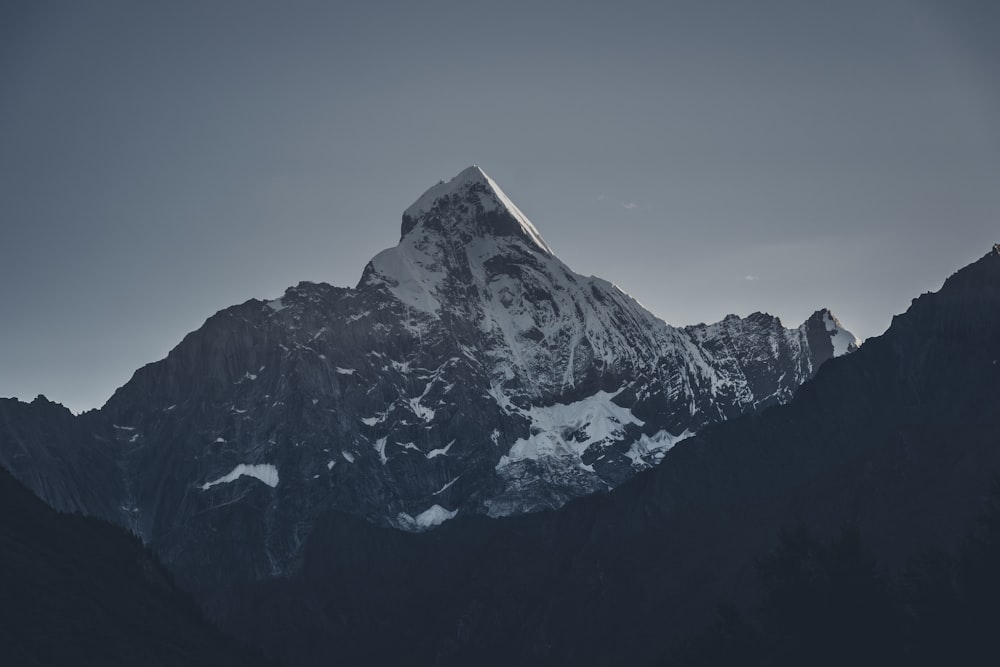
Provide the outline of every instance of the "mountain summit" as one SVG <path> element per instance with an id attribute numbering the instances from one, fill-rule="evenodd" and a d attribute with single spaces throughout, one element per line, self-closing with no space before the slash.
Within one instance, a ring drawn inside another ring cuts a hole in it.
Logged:
<path id="1" fill-rule="evenodd" d="M 456 226 L 474 226 L 476 231 L 497 235 L 518 235 L 545 253 L 551 255 L 552 251 L 531 222 L 490 177 L 476 165 L 467 168 L 447 182 L 442 181 L 428 190 L 403 213 L 402 237 L 419 224 L 435 227 L 440 231 L 454 232 Z"/>
<path id="2" fill-rule="evenodd" d="M 854 338 L 826 311 L 819 311 L 799 327 L 787 330 L 777 318 L 761 313 L 683 328 L 669 326 L 607 280 L 575 274 L 553 254 L 534 226 L 482 170 L 472 167 L 427 191 L 404 213 L 400 243 L 372 258 L 354 290 L 303 282 L 271 301 L 251 300 L 213 315 L 161 360 L 143 367 L 99 410 L 76 418 L 48 403 L 0 403 L 0 461 L 55 506 L 105 517 L 138 533 L 195 590 L 222 582 L 286 572 L 295 562 L 318 516 L 335 509 L 403 530 L 425 530 L 461 514 L 506 515 L 556 507 L 575 497 L 609 489 L 658 462 L 673 444 L 712 423 L 788 400 L 825 360 L 854 348 Z"/>
<path id="3" fill-rule="evenodd" d="M 470 293 L 469 285 L 478 294 L 482 293 L 491 266 L 503 263 L 541 266 L 554 259 L 554 254 L 533 224 L 480 168 L 473 166 L 464 170 L 448 182 L 441 182 L 427 191 L 403 213 L 400 244 L 377 254 L 365 269 L 359 288 L 383 285 L 400 301 L 413 308 L 436 316 L 440 314 L 442 295 L 447 292 L 464 297 Z M 452 304 L 460 312 L 463 304 Z"/>

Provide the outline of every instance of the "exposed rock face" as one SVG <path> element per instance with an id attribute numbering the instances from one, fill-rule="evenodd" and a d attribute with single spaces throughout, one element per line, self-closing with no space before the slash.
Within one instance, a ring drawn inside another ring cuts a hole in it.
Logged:
<path id="1" fill-rule="evenodd" d="M 556 258 L 535 227 L 482 171 L 474 166 L 430 190 L 404 213 L 400 243 L 371 260 L 354 290 L 303 282 L 272 302 L 253 300 L 217 313 L 160 361 L 144 367 L 97 412 L 81 417 L 50 445 L 36 450 L 31 430 L 23 426 L 23 404 L 5 406 L 0 460 L 60 508 L 86 511 L 128 526 L 154 546 L 191 586 L 239 575 L 257 577 L 286 571 L 296 560 L 316 517 L 333 508 L 408 531 L 429 528 L 460 514 L 504 515 L 557 507 L 574 497 L 609 489 L 659 461 L 674 443 L 711 423 L 786 400 L 827 358 L 855 349 L 856 342 L 827 311 L 819 311 L 797 329 L 785 329 L 778 319 L 764 314 L 678 329 L 666 324 L 608 281 L 577 275 Z M 108 479 L 97 490 L 73 491 L 96 481 L 77 466 L 48 466 L 39 456 L 68 450 Z"/>
<path id="2" fill-rule="evenodd" d="M 76 417 L 66 408 L 40 396 L 30 403 L 23 403 L 13 399 L 0 399 L 0 464 L 14 472 L 21 481 L 54 508 L 63 512 L 77 512 L 104 517 L 122 517 L 121 500 L 124 496 L 123 479 L 118 464 L 119 449 L 115 430 L 105 417 L 94 411 Z"/>

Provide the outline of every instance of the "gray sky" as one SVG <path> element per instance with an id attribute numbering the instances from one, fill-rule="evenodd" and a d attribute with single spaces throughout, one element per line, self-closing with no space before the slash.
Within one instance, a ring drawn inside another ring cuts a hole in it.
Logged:
<path id="1" fill-rule="evenodd" d="M 301 279 L 353 287 L 369 257 L 398 241 L 400 212 L 428 187 L 476 162 L 501 185 L 573 270 L 612 280 L 670 323 L 680 325 L 762 310 L 776 314 L 790 327 L 825 305 L 861 338 L 879 334 L 921 292 L 937 289 L 948 274 L 984 254 L 1000 233 L 1000 3 L 947 0 L 691 2 L 278 2 L 5 1 L 0 10 L 0 393 L 29 400 L 41 392 L 76 411 L 101 405 L 139 366 L 158 359 L 213 312 L 252 297 L 274 297 Z"/>

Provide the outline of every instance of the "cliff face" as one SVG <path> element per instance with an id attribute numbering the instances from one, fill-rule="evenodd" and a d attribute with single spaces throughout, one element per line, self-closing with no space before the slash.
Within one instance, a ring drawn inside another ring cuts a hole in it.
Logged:
<path id="1" fill-rule="evenodd" d="M 0 464 L 17 475 L 19 479 L 55 509 L 65 512 L 78 512 L 104 517 L 121 517 L 121 503 L 124 496 L 121 470 L 118 464 L 119 452 L 114 431 L 106 419 L 96 412 L 75 416 L 66 408 L 40 396 L 30 403 L 23 403 L 14 399 L 0 399 Z"/>

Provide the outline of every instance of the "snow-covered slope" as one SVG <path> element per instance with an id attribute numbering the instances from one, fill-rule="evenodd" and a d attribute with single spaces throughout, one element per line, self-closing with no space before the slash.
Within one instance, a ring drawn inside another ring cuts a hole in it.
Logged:
<path id="1" fill-rule="evenodd" d="M 819 311 L 797 329 L 786 329 L 777 318 L 762 314 L 683 328 L 670 327 L 608 281 L 576 274 L 557 258 L 534 225 L 481 169 L 470 167 L 448 182 L 435 185 L 404 212 L 400 243 L 371 259 L 354 290 L 302 282 L 274 301 L 253 300 L 217 313 L 160 361 L 140 369 L 92 420 L 105 420 L 102 448 L 116 452 L 119 481 L 108 489 L 114 496 L 93 512 L 132 527 L 190 579 L 284 572 L 296 559 L 315 519 L 333 508 L 407 530 L 426 530 L 463 513 L 497 516 L 559 506 L 571 498 L 611 488 L 658 461 L 673 444 L 713 422 L 786 400 L 827 358 L 853 349 L 854 340 L 827 311 Z"/>
<path id="2" fill-rule="evenodd" d="M 427 334 L 442 323 L 458 319 L 475 327 L 464 343 L 486 367 L 494 393 L 531 400 L 570 390 L 597 372 L 604 374 L 649 363 L 667 330 L 664 324 L 607 281 L 573 274 L 553 253 L 532 224 L 478 167 L 470 167 L 448 183 L 435 186 L 404 213 L 403 235 L 398 245 L 378 254 L 367 267 L 358 289 L 366 291 L 384 289 L 385 295 L 412 309 L 411 320 L 415 334 Z"/>

